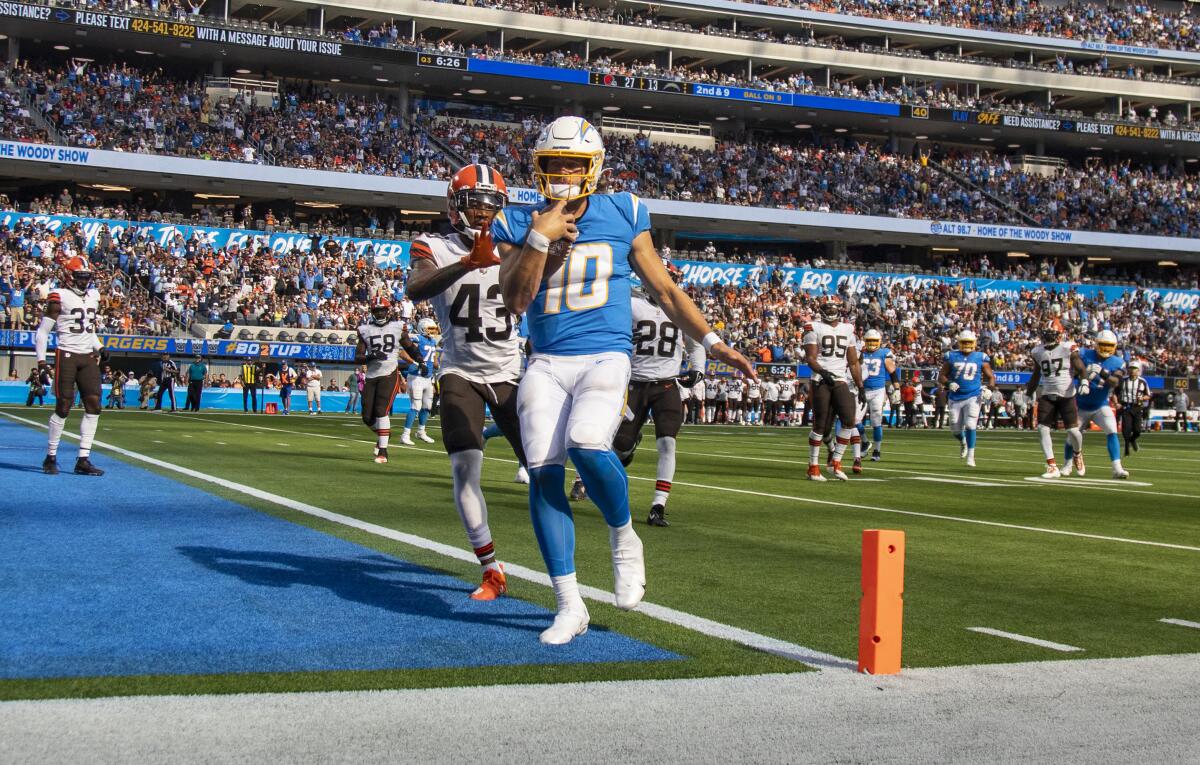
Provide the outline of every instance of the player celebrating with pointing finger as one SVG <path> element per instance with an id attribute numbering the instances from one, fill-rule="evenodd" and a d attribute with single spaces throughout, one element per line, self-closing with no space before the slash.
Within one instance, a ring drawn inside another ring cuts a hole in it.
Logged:
<path id="1" fill-rule="evenodd" d="M 586 632 L 590 618 L 577 586 L 574 557 L 574 522 L 564 489 L 565 463 L 568 455 L 609 526 L 617 607 L 631 610 L 641 601 L 646 584 L 642 544 L 631 524 L 627 476 L 611 445 L 623 413 L 632 349 L 631 274 L 636 271 L 648 293 L 685 335 L 702 339 L 709 356 L 754 376 L 754 366 L 714 334 L 700 312 L 672 280 L 652 244 L 647 207 L 633 194 L 595 194 L 604 161 L 604 149 L 598 130 L 580 117 L 561 117 L 543 129 L 535 144 L 534 161 L 538 189 L 548 200 L 537 206 L 508 208 L 497 214 L 491 227 L 502 259 L 500 277 L 505 306 L 514 314 L 526 312 L 534 354 L 517 393 L 520 428 L 530 474 L 530 506 L 534 530 L 554 588 L 559 610 L 552 625 L 540 635 L 545 644 L 563 644 Z"/>

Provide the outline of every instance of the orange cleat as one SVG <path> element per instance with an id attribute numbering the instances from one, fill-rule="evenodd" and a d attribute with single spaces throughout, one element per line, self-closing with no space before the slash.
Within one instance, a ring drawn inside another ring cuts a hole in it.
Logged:
<path id="1" fill-rule="evenodd" d="M 807 478 L 808 480 L 821 482 L 826 480 L 818 465 L 810 465 L 808 469 Z"/>
<path id="2" fill-rule="evenodd" d="M 507 590 L 506 579 L 501 566 L 501 570 L 485 569 L 481 585 L 469 597 L 474 600 L 487 601 L 494 600 L 505 594 Z"/>
<path id="3" fill-rule="evenodd" d="M 829 471 L 831 475 L 838 480 L 844 481 L 848 480 L 847 475 L 843 472 L 842 465 L 840 460 L 834 460 L 829 468 Z"/>
<path id="4" fill-rule="evenodd" d="M 861 458 L 855 458 L 853 462 L 852 469 L 853 474 L 863 474 L 863 469 L 862 462 Z"/>

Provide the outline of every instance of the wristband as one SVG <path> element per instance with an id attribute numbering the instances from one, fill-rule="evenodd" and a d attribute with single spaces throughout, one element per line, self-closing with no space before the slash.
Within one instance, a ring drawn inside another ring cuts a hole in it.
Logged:
<path id="1" fill-rule="evenodd" d="M 710 332 L 702 339 L 702 344 L 706 353 L 711 351 L 712 347 L 717 344 L 724 342 L 716 332 Z"/>
<path id="2" fill-rule="evenodd" d="M 533 249 L 543 252 L 548 252 L 551 243 L 548 237 L 541 233 L 531 228 L 528 233 L 525 244 Z"/>

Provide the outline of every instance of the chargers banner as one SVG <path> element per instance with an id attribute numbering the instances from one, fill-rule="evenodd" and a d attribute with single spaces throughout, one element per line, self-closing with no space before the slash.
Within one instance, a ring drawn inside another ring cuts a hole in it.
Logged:
<path id="1" fill-rule="evenodd" d="M 1059 284 L 979 278 L 850 271 L 679 260 L 673 260 L 683 273 L 683 283 L 704 287 L 716 285 L 766 287 L 774 283 L 786 288 L 811 292 L 834 292 L 844 283 L 851 292 L 860 292 L 875 281 L 917 289 L 944 283 L 963 286 L 966 290 L 975 290 L 983 297 L 1016 299 L 1023 289 L 1036 290 L 1044 287 L 1058 291 L 1071 290 L 1087 298 L 1103 295 L 1106 301 L 1113 302 L 1135 288 L 1127 286 L 1097 285 L 1085 283 Z M 1158 288 L 1148 288 L 1144 291 L 1155 301 L 1167 307 L 1189 311 L 1200 308 L 1200 291 Z"/>
<path id="2" fill-rule="evenodd" d="M 164 353 L 183 356 L 228 357 L 241 357 L 252 356 L 262 358 L 329 361 L 334 362 L 352 362 L 355 348 L 350 345 L 320 345 L 300 343 L 229 340 L 209 340 L 198 338 L 183 338 L 119 335 L 101 335 L 100 339 L 111 352 L 118 354 L 147 354 L 156 355 Z M 0 330 L 0 348 L 32 351 L 35 347 L 35 332 L 19 330 Z M 48 345 L 51 350 L 56 347 L 56 336 L 51 334 Z"/>
<path id="3" fill-rule="evenodd" d="M 23 221 L 43 224 L 53 232 L 63 230 L 78 222 L 82 225 L 89 250 L 95 246 L 102 226 L 107 225 L 114 238 L 131 229 L 165 246 L 181 237 L 184 242 L 196 237 L 200 242 L 219 248 L 234 246 L 243 248 L 267 245 L 274 253 L 285 254 L 294 249 L 304 252 L 311 252 L 314 236 L 310 234 L 270 232 L 264 231 L 92 218 L 58 215 L 45 215 L 5 211 L 0 213 L 0 224 L 10 226 Z M 404 268 L 408 266 L 410 242 L 378 239 L 335 236 L 329 237 L 321 236 L 322 243 L 330 238 L 355 257 L 372 257 L 379 268 Z"/>

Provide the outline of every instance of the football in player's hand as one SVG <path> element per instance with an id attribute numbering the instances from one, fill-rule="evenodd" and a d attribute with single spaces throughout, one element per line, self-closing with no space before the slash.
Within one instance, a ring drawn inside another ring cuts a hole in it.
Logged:
<path id="1" fill-rule="evenodd" d="M 546 256 L 546 260 L 542 275 L 543 279 L 548 278 L 557 272 L 562 266 L 571 249 L 573 243 L 569 240 L 565 239 L 561 239 L 551 243 Z"/>

